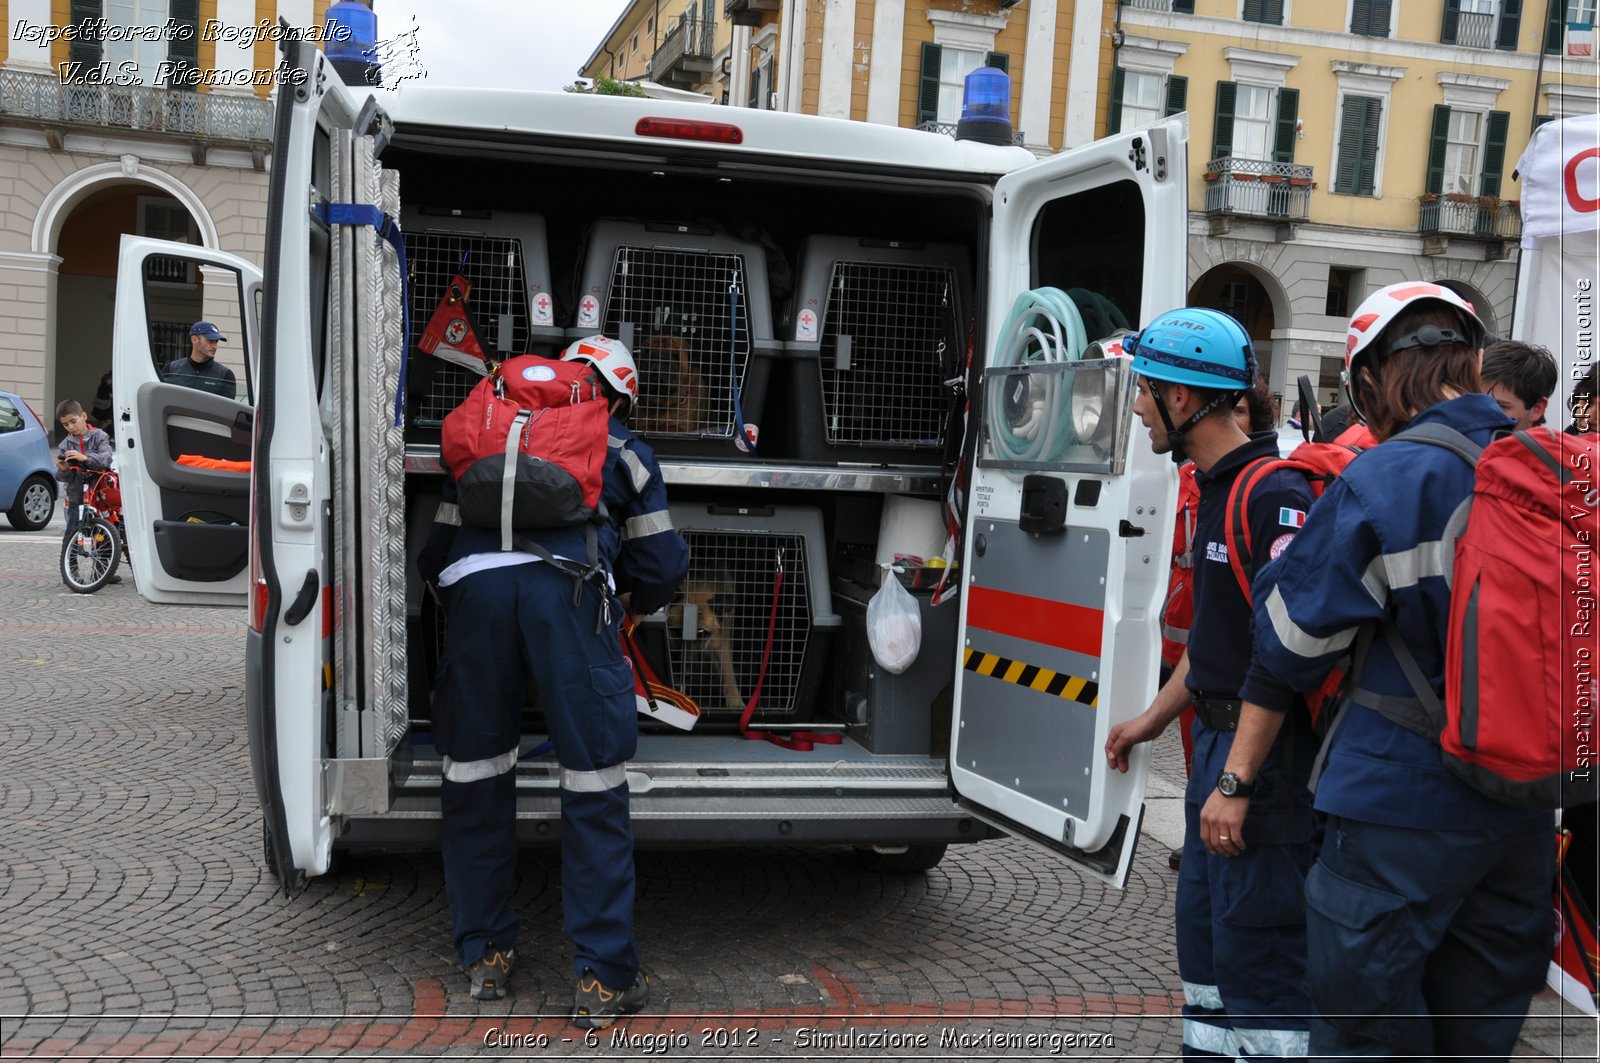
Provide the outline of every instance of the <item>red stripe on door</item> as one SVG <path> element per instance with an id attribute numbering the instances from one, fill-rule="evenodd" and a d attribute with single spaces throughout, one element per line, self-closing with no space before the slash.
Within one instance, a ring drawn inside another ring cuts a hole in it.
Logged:
<path id="1" fill-rule="evenodd" d="M 1097 658 L 1101 656 L 1103 617 L 1102 610 L 969 585 L 967 617 L 968 626 Z"/>

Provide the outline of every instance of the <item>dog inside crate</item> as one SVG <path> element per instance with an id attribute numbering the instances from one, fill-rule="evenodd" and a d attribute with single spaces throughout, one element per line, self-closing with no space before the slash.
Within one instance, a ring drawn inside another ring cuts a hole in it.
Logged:
<path id="1" fill-rule="evenodd" d="M 707 422 L 708 413 L 705 381 L 696 367 L 696 360 L 689 340 L 682 336 L 659 334 L 646 337 L 633 351 L 641 382 L 639 399 L 629 424 L 639 434 L 697 434 Z"/>
<path id="2" fill-rule="evenodd" d="M 728 719 L 742 712 L 760 679 L 761 693 L 754 719 L 791 718 L 804 710 L 799 698 L 811 627 L 812 613 L 804 535 L 758 532 L 719 532 L 684 530 L 691 554 L 690 570 L 680 594 L 667 611 L 667 642 L 673 686 L 698 701 L 707 717 Z M 780 587 L 778 576 L 780 554 L 783 574 Z"/>

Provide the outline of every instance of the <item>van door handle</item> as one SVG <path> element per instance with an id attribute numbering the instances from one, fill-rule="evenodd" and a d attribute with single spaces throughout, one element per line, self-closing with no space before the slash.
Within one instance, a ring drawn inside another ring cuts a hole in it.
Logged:
<path id="1" fill-rule="evenodd" d="M 287 625 L 296 626 L 302 622 L 310 612 L 316 601 L 321 583 L 315 570 L 310 570 L 294 600 L 284 615 L 284 619 Z"/>

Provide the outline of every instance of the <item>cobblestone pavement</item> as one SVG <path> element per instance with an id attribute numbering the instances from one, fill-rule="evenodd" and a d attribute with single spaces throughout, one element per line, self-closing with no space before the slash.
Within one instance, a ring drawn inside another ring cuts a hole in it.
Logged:
<path id="1" fill-rule="evenodd" d="M 561 1019 L 570 997 L 567 947 L 559 932 L 559 876 L 554 852 L 524 852 L 515 899 L 525 929 L 510 997 L 489 1005 L 471 1001 L 449 951 L 449 918 L 436 854 L 351 855 L 294 899 L 285 899 L 261 862 L 260 822 L 247 760 L 241 662 L 244 616 L 230 609 L 149 607 L 128 581 L 88 597 L 66 593 L 54 571 L 56 534 L 0 534 L 0 743 L 7 752 L 0 809 L 0 1054 L 7 1058 L 402 1056 L 994 1059 L 1175 1056 L 1180 995 L 1170 922 L 1174 881 L 1162 839 L 1146 837 L 1125 892 L 1112 891 L 1012 840 L 956 847 L 934 872 L 901 878 L 859 872 L 840 853 L 796 850 L 641 851 L 638 928 L 656 992 L 647 1013 L 587 1043 Z M 1519 1054 L 1595 1058 L 1593 1021 L 1559 1019 L 1557 1000 L 1537 1000 Z M 1175 739 L 1158 752 L 1161 794 L 1182 783 Z"/>

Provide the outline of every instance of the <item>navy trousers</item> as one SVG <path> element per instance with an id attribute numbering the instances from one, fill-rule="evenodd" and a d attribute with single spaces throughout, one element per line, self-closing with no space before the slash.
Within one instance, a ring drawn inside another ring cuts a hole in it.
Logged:
<path id="1" fill-rule="evenodd" d="M 477 572 L 442 590 L 448 623 L 444 656 L 433 705 L 435 742 L 444 759 L 442 851 L 455 945 L 463 965 L 469 965 L 489 949 L 515 946 L 519 926 L 511 905 L 517 854 L 515 835 L 515 768 L 521 733 L 520 719 L 527 679 L 534 680 L 561 769 L 561 869 L 564 927 L 574 947 L 574 975 L 590 968 L 611 988 L 632 985 L 640 963 L 632 925 L 635 889 L 632 830 L 624 769 L 638 745 L 631 669 L 621 655 L 619 640 L 620 606 L 610 604 L 610 624 L 600 624 L 601 593 L 587 584 L 573 605 L 574 579 L 547 564 L 535 562 Z"/>
<path id="2" fill-rule="evenodd" d="M 1514 1047 L 1533 994 L 1543 986 L 1552 950 L 1553 830 L 1424 830 L 1385 826 L 1331 816 L 1317 861 L 1307 880 L 1310 991 L 1320 1016 L 1312 1026 L 1311 1049 L 1313 1056 L 1395 1056 L 1505 1059 Z"/>
<path id="3" fill-rule="evenodd" d="M 1200 840 L 1199 816 L 1225 764 L 1234 734 L 1194 725 L 1194 760 L 1185 800 L 1186 833 L 1175 907 L 1179 971 L 1184 991 L 1183 1055 L 1260 1059 L 1305 1055 L 1311 1002 L 1305 987 L 1306 950 L 1303 881 L 1314 855 L 1315 816 L 1303 784 L 1315 754 L 1303 729 L 1286 727 L 1259 772 L 1244 829 L 1245 850 L 1237 857 L 1212 856 Z"/>

